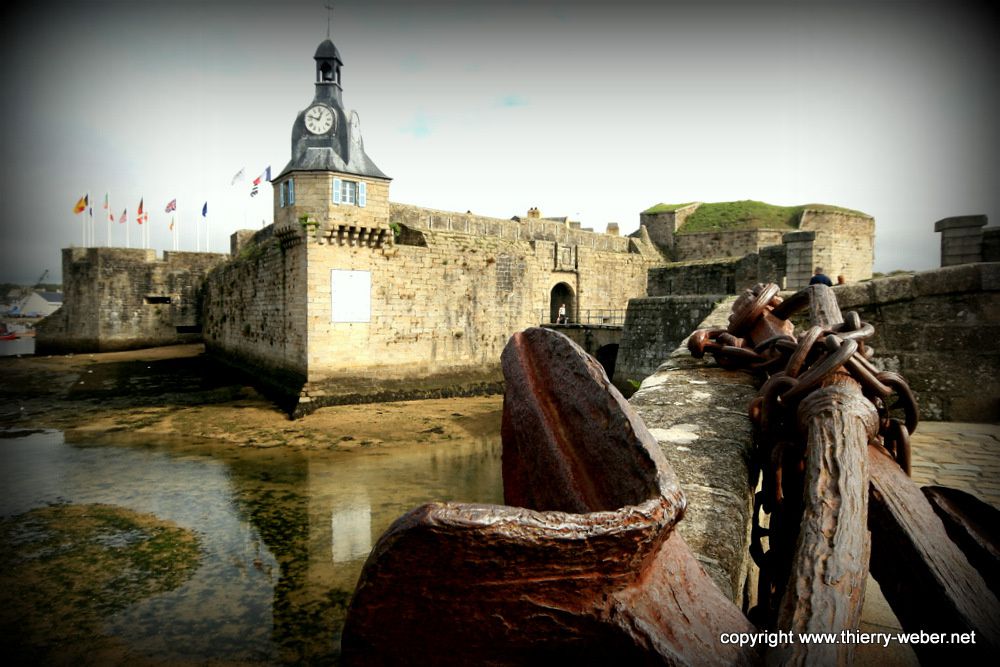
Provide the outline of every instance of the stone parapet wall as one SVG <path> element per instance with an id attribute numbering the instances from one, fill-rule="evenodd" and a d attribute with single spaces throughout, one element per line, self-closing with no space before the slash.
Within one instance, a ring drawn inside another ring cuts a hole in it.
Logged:
<path id="1" fill-rule="evenodd" d="M 213 273 L 206 294 L 205 338 L 209 350 L 240 366 L 258 369 L 263 383 L 275 375 L 274 389 L 297 392 L 298 411 L 335 403 L 451 395 L 500 389 L 499 356 L 511 333 L 550 320 L 553 288 L 561 284 L 570 297 L 569 316 L 575 322 L 581 310 L 624 310 L 630 297 L 645 293 L 647 271 L 654 261 L 639 252 L 619 252 L 630 240 L 567 230 L 561 242 L 509 233 L 516 225 L 542 232 L 556 222 L 534 221 L 527 223 L 506 222 L 481 234 L 401 225 L 394 243 L 390 232 L 356 243 L 354 238 L 327 234 L 323 224 L 307 229 L 298 223 L 279 224 L 234 242 L 239 252 L 230 264 Z M 344 320 L 337 309 L 349 303 L 364 304 L 364 315 Z M 618 242 L 605 250 L 603 241 L 583 246 L 568 244 L 579 234 L 588 241 L 595 238 Z M 345 287 L 341 280 L 361 280 L 360 287 Z"/>
<path id="2" fill-rule="evenodd" d="M 688 502 L 684 517 L 678 524 L 677 529 L 720 590 L 745 611 L 756 602 L 757 569 L 748 553 L 755 481 L 751 479 L 752 426 L 747 414 L 749 404 L 756 392 L 751 376 L 742 372 L 722 370 L 710 362 L 691 358 L 684 341 L 661 359 L 662 363 L 629 400 L 642 418 L 676 473 Z M 704 320 L 693 323 L 692 329 L 727 325 L 733 298 L 721 302 Z"/>
<path id="3" fill-rule="evenodd" d="M 662 296 L 684 294 L 735 294 L 759 282 L 773 282 L 783 286 L 786 262 L 785 247 L 780 245 L 762 248 L 759 252 L 740 257 L 672 263 L 649 269 L 647 296 Z"/>
<path id="4" fill-rule="evenodd" d="M 986 262 L 1000 262 L 1000 227 L 992 227 L 983 230 L 983 241 L 981 253 L 981 261 Z"/>
<path id="5" fill-rule="evenodd" d="M 422 246 L 397 245 L 380 249 L 308 244 L 308 299 L 309 382 L 316 382 L 362 371 L 401 379 L 478 369 L 492 372 L 511 333 L 549 319 L 551 288 L 563 282 L 574 292 L 577 309 L 624 309 L 630 297 L 644 292 L 648 262 L 638 255 L 579 248 L 565 270 L 561 270 L 557 243 L 514 239 L 495 235 L 476 236 L 460 232 L 425 231 Z M 370 322 L 332 322 L 331 274 L 333 270 L 367 271 L 371 278 Z"/>
<path id="6" fill-rule="evenodd" d="M 961 264 L 988 261 L 1000 261 L 998 254 L 1000 242 L 1000 228 L 984 229 L 988 221 L 987 215 L 967 215 L 946 218 L 936 221 L 934 229 L 941 234 L 941 266 L 946 267 Z"/>
<path id="7" fill-rule="evenodd" d="M 871 322 L 877 330 L 871 344 L 875 350 L 875 362 L 880 368 L 902 373 L 917 396 L 922 418 L 933 420 L 983 422 L 1000 422 L 1000 347 L 995 342 L 1000 336 L 1000 262 L 961 265 L 908 275 L 883 278 L 834 288 L 842 311 L 858 310 L 863 320 Z"/>
<path id="8" fill-rule="evenodd" d="M 543 240 L 608 252 L 630 253 L 638 251 L 631 245 L 642 242 L 637 239 L 573 228 L 565 223 L 539 218 L 526 218 L 519 220 L 501 219 L 472 214 L 438 210 L 391 202 L 389 206 L 389 217 L 391 222 L 415 229 L 454 232 L 484 237 L 493 236 L 511 240 Z"/>
<path id="9" fill-rule="evenodd" d="M 204 337 L 208 351 L 236 365 L 249 369 L 258 368 L 279 380 L 282 386 L 304 383 L 306 372 L 306 248 L 304 243 L 281 243 L 274 235 L 274 226 L 268 226 L 243 243 L 237 255 L 229 262 L 212 272 L 205 285 Z"/>
<path id="10" fill-rule="evenodd" d="M 669 296 L 638 298 L 629 301 L 613 379 L 616 386 L 626 394 L 632 391 L 630 381 L 640 381 L 654 373 L 657 368 L 674 350 L 726 296 L 721 295 Z"/>
<path id="11" fill-rule="evenodd" d="M 738 257 L 757 252 L 763 247 L 781 243 L 782 231 L 767 229 L 737 230 L 687 233 L 676 234 L 674 238 L 674 258 L 678 261 L 683 261 Z"/>
<path id="12" fill-rule="evenodd" d="M 152 249 L 96 248 L 70 248 L 63 250 L 64 303 L 58 311 L 37 325 L 36 349 L 38 353 L 106 351 L 175 344 L 200 340 L 202 284 L 210 270 L 222 264 L 227 257 L 221 254 L 165 251 L 161 260 Z"/>

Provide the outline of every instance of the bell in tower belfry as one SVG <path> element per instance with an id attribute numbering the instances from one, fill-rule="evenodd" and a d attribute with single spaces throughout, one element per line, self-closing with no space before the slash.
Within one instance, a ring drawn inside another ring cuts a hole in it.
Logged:
<path id="1" fill-rule="evenodd" d="M 319 46 L 314 56 L 317 66 L 317 83 L 336 84 L 339 88 L 340 84 L 341 68 L 343 64 L 341 57 L 336 47 L 330 39 L 326 39 Z"/>

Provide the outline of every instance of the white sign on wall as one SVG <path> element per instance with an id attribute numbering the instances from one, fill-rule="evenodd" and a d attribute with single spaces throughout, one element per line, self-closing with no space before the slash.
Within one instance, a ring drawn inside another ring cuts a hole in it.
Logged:
<path id="1" fill-rule="evenodd" d="M 365 323 L 370 322 L 371 311 L 370 304 L 371 278 L 369 271 L 357 271 L 332 269 L 331 274 L 331 321 L 343 323 Z"/>

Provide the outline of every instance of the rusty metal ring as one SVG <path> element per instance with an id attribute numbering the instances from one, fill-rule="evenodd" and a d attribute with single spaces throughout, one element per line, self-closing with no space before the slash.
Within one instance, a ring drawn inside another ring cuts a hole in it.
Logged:
<path id="1" fill-rule="evenodd" d="M 756 298 L 752 305 L 745 308 L 738 313 L 734 311 L 731 316 L 728 331 L 735 335 L 739 335 L 743 333 L 745 329 L 749 329 L 764 312 L 769 304 L 772 298 L 777 295 L 780 289 L 775 283 L 768 283 L 756 296 Z"/>
<path id="2" fill-rule="evenodd" d="M 762 431 L 769 432 L 772 420 L 776 417 L 775 413 L 780 408 L 782 395 L 792 390 L 798 385 L 798 380 L 783 374 L 775 374 L 770 377 L 761 388 L 758 395 L 763 399 L 760 409 L 760 427 Z"/>
<path id="3" fill-rule="evenodd" d="M 853 330 L 844 332 L 834 331 L 841 338 L 845 340 L 865 340 L 871 337 L 874 333 L 874 328 L 872 324 L 865 322 L 861 322 L 859 327 Z"/>
<path id="4" fill-rule="evenodd" d="M 902 407 L 905 413 L 905 426 L 909 434 L 914 433 L 919 422 L 917 403 L 911 389 L 903 377 L 896 373 L 892 372 L 883 372 L 876 375 L 878 380 L 893 389 L 900 399 L 895 407 Z"/>
<path id="5" fill-rule="evenodd" d="M 754 346 L 754 352 L 761 352 L 766 348 L 774 346 L 776 347 L 779 341 L 786 340 L 794 344 L 796 339 L 792 336 L 787 334 L 779 334 L 769 338 Z"/>
<path id="6" fill-rule="evenodd" d="M 807 331 L 799 341 L 798 345 L 789 360 L 785 370 L 786 374 L 790 377 L 796 377 L 801 369 L 802 365 L 818 338 L 822 334 L 822 329 L 818 326 L 813 326 Z"/>
<path id="7" fill-rule="evenodd" d="M 852 356 L 845 364 L 845 367 L 851 375 L 862 387 L 869 394 L 873 394 L 885 398 L 889 396 L 892 392 L 892 388 L 880 382 L 870 366 L 859 351 Z"/>
<path id="8" fill-rule="evenodd" d="M 793 315 L 808 306 L 810 298 L 808 288 L 797 292 L 776 306 L 772 311 L 773 315 L 782 320 L 786 320 Z"/>
<path id="9" fill-rule="evenodd" d="M 728 332 L 724 331 L 724 332 L 719 333 L 715 340 L 724 346 L 728 346 L 740 348 L 744 347 L 743 343 L 744 343 L 743 339 L 737 337 Z"/>
<path id="10" fill-rule="evenodd" d="M 722 328 L 708 328 L 695 330 L 690 336 L 688 340 L 688 348 L 694 358 L 702 358 L 706 351 L 710 351 L 710 342 L 715 340 L 720 334 L 725 333 L 726 330 Z"/>
<path id="11" fill-rule="evenodd" d="M 910 444 L 909 433 L 905 425 L 897 419 L 892 419 L 890 423 L 890 428 L 895 445 L 894 458 L 898 464 L 908 476 L 912 476 L 911 471 L 911 448 Z"/>
<path id="12" fill-rule="evenodd" d="M 826 339 L 828 347 L 834 344 L 840 344 L 837 349 L 827 354 L 820 362 L 813 366 L 803 375 L 799 379 L 798 385 L 786 393 L 782 398 L 788 401 L 794 400 L 816 386 L 826 377 L 840 368 L 852 357 L 857 350 L 858 345 L 856 341 L 850 340 L 840 342 L 839 338 L 832 333 Z"/>
<path id="13" fill-rule="evenodd" d="M 714 353 L 715 357 L 720 366 L 727 368 L 738 367 L 769 360 L 750 349 L 726 345 Z"/>

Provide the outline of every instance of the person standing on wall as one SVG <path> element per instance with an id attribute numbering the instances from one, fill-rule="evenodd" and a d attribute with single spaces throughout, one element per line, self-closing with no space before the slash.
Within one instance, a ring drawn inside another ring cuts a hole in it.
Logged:
<path id="1" fill-rule="evenodd" d="M 821 284 L 832 287 L 833 285 L 830 279 L 824 272 L 823 267 L 817 267 L 814 269 L 814 273 L 809 282 L 810 285 L 817 284 Z"/>
<path id="2" fill-rule="evenodd" d="M 560 324 L 567 324 L 566 309 L 565 303 L 561 303 L 558 310 L 558 314 L 557 323 Z"/>

